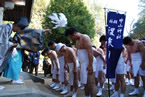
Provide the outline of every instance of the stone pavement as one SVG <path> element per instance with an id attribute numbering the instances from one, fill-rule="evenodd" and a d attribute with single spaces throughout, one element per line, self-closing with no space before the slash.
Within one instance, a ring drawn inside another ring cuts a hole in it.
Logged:
<path id="1" fill-rule="evenodd" d="M 21 79 L 25 80 L 24 81 L 24 84 L 21 85 L 11 84 L 11 80 L 9 79 L 7 79 L 3 77 L 0 78 L 0 85 L 5 86 L 5 89 L 1 91 L 0 92 L 0 97 L 65 97 L 62 95 L 60 95 L 60 92 L 57 92 L 49 87 L 49 86 L 47 85 L 51 83 L 51 79 L 50 77 L 46 78 L 45 77 L 44 79 L 42 74 L 40 74 L 34 79 L 37 80 L 37 77 L 40 79 L 44 80 L 44 84 L 43 84 L 39 82 L 38 83 L 39 79 L 37 82 L 34 81 L 30 78 L 25 78 L 26 76 L 25 76 L 21 74 Z M 136 96 L 128 96 L 128 93 L 132 91 L 133 91 L 133 86 L 127 86 L 126 93 L 125 92 L 125 97 L 142 97 L 143 93 L 143 87 L 139 88 L 140 95 Z M 108 97 L 107 84 L 105 84 L 105 88 L 103 90 L 103 95 L 100 97 Z M 84 90 L 82 90 L 79 88 L 78 92 L 78 96 L 76 97 L 85 97 L 84 94 Z M 113 93 L 111 90 L 111 94 Z M 29 74 L 26 75 L 28 76 Z"/>

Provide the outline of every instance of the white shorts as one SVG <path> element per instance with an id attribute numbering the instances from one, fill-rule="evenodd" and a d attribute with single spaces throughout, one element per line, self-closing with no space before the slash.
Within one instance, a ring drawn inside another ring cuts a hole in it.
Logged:
<path id="1" fill-rule="evenodd" d="M 56 74 L 52 74 L 52 79 L 56 79 Z"/>
<path id="2" fill-rule="evenodd" d="M 140 52 L 136 53 L 132 53 L 131 55 L 132 65 L 132 71 L 135 78 L 139 72 L 140 69 L 141 70 L 140 67 L 142 61 L 142 57 Z M 141 73 L 143 71 L 140 72 Z"/>
<path id="3" fill-rule="evenodd" d="M 130 64 L 129 66 L 129 60 L 126 65 L 126 72 L 129 72 L 131 68 Z"/>
<path id="4" fill-rule="evenodd" d="M 126 68 L 125 63 L 123 59 L 122 54 L 121 54 L 119 58 L 118 63 L 116 67 L 116 74 L 126 74 Z"/>
<path id="5" fill-rule="evenodd" d="M 58 71 L 57 72 L 57 67 L 54 60 L 53 61 L 54 66 L 53 70 L 53 74 L 60 74 L 60 70 Z M 57 59 L 58 63 L 58 68 L 60 69 L 59 61 Z"/>
<path id="6" fill-rule="evenodd" d="M 139 73 L 141 76 L 145 76 L 145 70 L 142 70 L 140 66 Z"/>
<path id="7" fill-rule="evenodd" d="M 96 62 L 97 60 L 96 66 L 96 70 L 95 77 L 98 78 L 98 75 L 99 71 L 103 71 L 101 72 L 105 73 L 105 69 L 103 68 L 104 64 L 103 60 L 100 58 L 100 56 L 99 56 L 97 57 L 96 58 Z"/>
<path id="8" fill-rule="evenodd" d="M 62 56 L 57 59 L 59 59 L 60 67 L 60 68 L 59 81 L 62 82 L 64 82 L 64 71 L 65 73 L 64 64 L 65 64 L 64 61 L 64 56 Z"/>
<path id="9" fill-rule="evenodd" d="M 83 84 L 87 84 L 87 79 L 88 73 L 87 68 L 89 64 L 88 50 L 84 49 L 78 49 L 77 52 L 78 57 L 81 67 L 80 71 L 81 83 Z M 93 72 L 96 72 L 96 60 L 93 56 L 93 65 L 92 63 L 93 67 Z"/>
<path id="10" fill-rule="evenodd" d="M 68 63 L 69 69 L 69 82 L 72 87 L 73 85 L 74 79 L 74 75 L 73 71 L 74 67 L 73 63 Z M 79 65 L 79 64 L 77 61 L 76 63 L 77 69 Z"/>
<path id="11" fill-rule="evenodd" d="M 51 74 L 53 74 L 53 65 L 51 65 Z"/>

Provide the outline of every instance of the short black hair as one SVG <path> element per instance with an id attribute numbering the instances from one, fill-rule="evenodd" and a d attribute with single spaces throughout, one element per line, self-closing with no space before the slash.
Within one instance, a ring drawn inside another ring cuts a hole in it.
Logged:
<path id="1" fill-rule="evenodd" d="M 44 56 L 44 54 L 50 50 L 52 49 L 48 48 L 45 48 L 42 52 L 41 54 Z"/>
<path id="2" fill-rule="evenodd" d="M 99 40 L 100 42 L 105 41 L 107 41 L 106 35 L 102 35 Z"/>
<path id="3" fill-rule="evenodd" d="M 91 46 L 96 49 L 96 46 L 95 45 Z"/>
<path id="4" fill-rule="evenodd" d="M 50 41 L 48 44 L 48 46 L 51 46 L 55 44 L 55 42 L 54 41 Z"/>
<path id="5" fill-rule="evenodd" d="M 71 47 L 72 49 L 72 44 L 66 44 L 67 47 Z"/>
<path id="6" fill-rule="evenodd" d="M 131 39 L 128 35 L 127 37 L 124 37 L 123 42 L 123 44 L 127 45 L 128 44 L 132 41 L 132 37 Z"/>
<path id="7" fill-rule="evenodd" d="M 78 32 L 77 29 L 70 27 L 66 28 L 66 29 L 64 33 L 65 33 L 65 36 L 72 35 L 76 32 Z"/>
<path id="8" fill-rule="evenodd" d="M 103 51 L 104 48 L 101 44 L 99 48 L 101 48 Z"/>

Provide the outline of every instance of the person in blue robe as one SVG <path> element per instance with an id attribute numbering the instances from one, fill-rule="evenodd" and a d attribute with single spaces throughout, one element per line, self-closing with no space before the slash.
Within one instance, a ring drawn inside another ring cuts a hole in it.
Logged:
<path id="1" fill-rule="evenodd" d="M 9 61 L 8 59 L 8 64 L 4 70 L 4 74 L 3 75 L 4 77 L 12 79 L 12 83 L 17 84 L 23 84 L 24 82 L 23 81 L 19 79 L 20 72 L 22 67 L 22 53 L 21 49 L 14 48 L 11 55 Z M 20 17 L 19 19 L 14 22 L 14 24 L 20 28 L 20 30 L 23 30 L 24 29 L 29 25 L 27 17 Z M 17 43 L 19 41 L 12 40 L 13 43 Z"/>

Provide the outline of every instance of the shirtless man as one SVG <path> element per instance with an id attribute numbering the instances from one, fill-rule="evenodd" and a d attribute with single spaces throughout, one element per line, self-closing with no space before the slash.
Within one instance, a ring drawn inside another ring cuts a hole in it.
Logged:
<path id="1" fill-rule="evenodd" d="M 79 89 L 80 87 L 82 88 L 81 89 L 85 87 L 81 86 L 83 87 L 81 87 L 80 77 L 80 62 L 78 68 L 78 69 L 77 73 L 78 71 L 77 75 L 78 73 L 78 85 Z M 70 44 L 68 44 L 65 46 L 72 48 L 75 52 L 76 56 L 76 60 L 79 62 L 77 53 L 77 49 Z"/>
<path id="2" fill-rule="evenodd" d="M 68 83 L 66 79 L 66 74 L 65 63 L 66 65 L 63 54 L 60 52 L 56 50 L 56 45 L 58 44 L 53 41 L 51 41 L 48 43 L 48 47 L 49 47 L 54 50 L 56 51 L 58 59 L 59 59 L 60 67 L 60 71 L 59 80 L 62 84 L 61 83 L 61 88 L 57 89 L 57 91 L 61 90 L 63 91 L 59 94 L 63 94 L 62 95 L 67 93 L 68 91 L 67 85 Z"/>
<path id="3" fill-rule="evenodd" d="M 65 36 L 69 37 L 70 38 L 75 41 L 76 41 L 76 45 L 78 58 L 81 66 L 81 71 L 80 69 L 81 75 L 81 81 L 83 85 L 84 83 L 85 87 L 85 95 L 86 97 L 90 97 L 91 94 L 91 97 L 96 97 L 96 91 L 95 78 L 94 74 L 96 70 L 95 65 L 94 63 L 93 65 L 93 60 L 96 60 L 94 59 L 96 58 L 93 59 L 92 46 L 91 41 L 88 35 L 82 34 L 78 32 L 75 28 L 67 28 L 65 32 Z"/>
<path id="4" fill-rule="evenodd" d="M 61 73 L 59 72 L 60 66 L 59 66 L 59 63 L 56 52 L 50 49 L 50 48 L 46 48 L 46 49 L 44 49 L 43 54 L 44 56 L 48 56 L 50 59 L 52 64 L 52 69 L 51 70 L 54 71 L 52 72 L 53 74 L 52 75 L 53 80 L 55 82 L 55 86 L 53 85 L 52 87 L 53 87 L 53 89 L 58 89 L 59 88 L 59 74 Z M 54 86 L 54 87 L 53 86 Z"/>
<path id="5" fill-rule="evenodd" d="M 115 91 L 113 95 L 111 97 L 124 97 L 126 96 L 124 95 L 126 90 L 126 86 L 124 76 L 126 73 L 126 68 L 125 70 L 126 66 L 123 58 L 123 54 L 124 54 L 122 50 L 122 53 L 120 55 L 116 68 L 116 76 L 115 80 L 116 78 L 115 85 Z M 118 93 L 119 89 L 120 87 L 121 89 L 121 91 L 120 96 L 119 95 Z"/>
<path id="6" fill-rule="evenodd" d="M 64 44 L 60 43 L 58 43 L 56 47 L 56 50 L 63 53 L 65 58 L 65 62 L 68 64 L 69 68 L 69 76 L 70 88 L 70 92 L 66 95 L 64 96 L 67 97 L 68 96 L 77 97 L 78 83 L 77 71 L 79 63 L 78 62 L 76 58 L 76 55 L 74 49 L 70 48 L 71 47 L 66 47 Z M 74 92 L 73 94 L 73 90 L 74 88 Z"/>
<path id="7" fill-rule="evenodd" d="M 145 97 L 145 49 L 143 43 L 137 40 L 134 40 L 129 37 L 125 37 L 123 40 L 123 44 L 125 44 L 128 52 L 129 58 L 129 60 L 132 66 L 133 75 L 135 80 L 135 88 L 133 92 L 129 93 L 129 95 L 134 95 L 139 94 L 138 88 L 139 86 L 139 75 L 141 76 L 143 83 L 144 90 L 144 94 L 143 97 Z"/>
<path id="8" fill-rule="evenodd" d="M 128 83 L 125 85 L 134 85 L 132 77 L 132 73 L 130 63 L 128 59 L 128 55 L 126 47 L 124 47 L 123 54 L 123 58 L 126 65 L 126 78 L 125 82 Z"/>
<path id="9" fill-rule="evenodd" d="M 95 77 L 96 87 L 98 85 L 98 81 L 100 83 L 100 87 L 98 93 L 97 92 L 96 96 L 101 96 L 102 94 L 102 88 L 104 84 L 105 80 L 105 73 L 104 72 L 105 68 L 105 64 L 106 64 L 105 60 L 103 56 L 104 56 L 104 53 L 102 49 L 101 48 L 97 48 L 93 46 L 93 54 L 96 59 L 97 62 L 96 63 L 97 67 L 96 65 L 96 72 Z"/>

